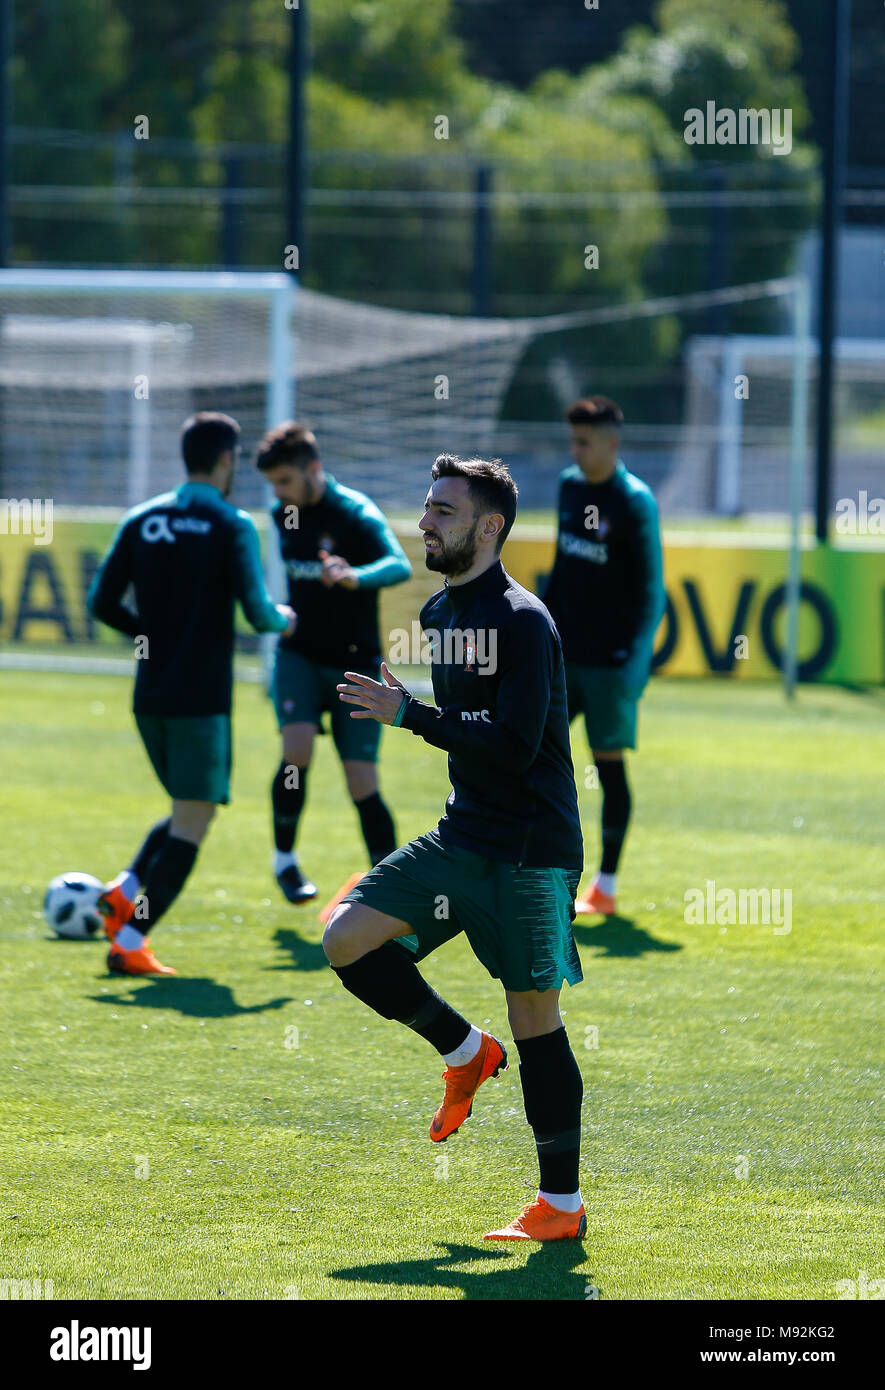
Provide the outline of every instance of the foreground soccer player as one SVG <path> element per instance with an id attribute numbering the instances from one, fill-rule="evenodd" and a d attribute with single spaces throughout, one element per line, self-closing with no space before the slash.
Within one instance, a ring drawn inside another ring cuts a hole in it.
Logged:
<path id="1" fill-rule="evenodd" d="M 540 601 L 508 577 L 498 556 L 516 515 L 517 487 L 501 463 L 439 456 L 419 526 L 425 536 L 426 566 L 447 576 L 446 586 L 421 609 L 421 625 L 435 643 L 432 678 L 438 709 L 419 702 L 381 665 L 385 685 L 349 671 L 339 689 L 343 703 L 360 706 L 350 717 L 401 727 L 449 753 L 450 796 L 438 827 L 389 855 L 363 878 L 331 915 L 323 940 L 326 956 L 346 988 L 383 1017 L 403 1023 L 434 1046 L 446 1062 L 444 1098 L 431 1123 L 430 1140 L 443 1142 L 468 1118 L 479 1086 L 507 1066 L 506 1050 L 497 1039 L 473 1026 L 430 988 L 415 964 L 463 930 L 478 959 L 504 986 L 511 1028 L 518 1052 L 526 1116 L 535 1136 L 540 1167 L 539 1196 L 509 1225 L 485 1238 L 550 1240 L 584 1235 L 586 1219 L 578 1184 L 582 1080 L 559 1013 L 560 988 L 583 979 L 571 927 L 582 860 L 582 840 L 570 753 L 563 659 L 555 626 Z"/>
<path id="2" fill-rule="evenodd" d="M 303 876 L 293 848 L 303 807 L 314 742 L 324 711 L 331 711 L 332 734 L 372 865 L 396 847 L 394 822 L 380 794 L 376 768 L 380 737 L 379 725 L 353 725 L 340 705 L 335 691 L 347 667 L 377 676 L 381 655 L 378 621 L 378 590 L 408 580 L 412 567 L 383 515 L 366 495 L 340 485 L 323 468 L 315 437 L 309 430 L 290 420 L 269 431 L 260 442 L 255 464 L 273 488 L 277 500 L 272 512 L 288 577 L 289 601 L 298 616 L 296 631 L 283 637 L 277 647 L 273 678 L 273 695 L 282 741 L 282 759 L 271 788 L 275 849 L 273 869 L 285 898 L 296 904 L 316 896 L 317 887 Z"/>
<path id="3" fill-rule="evenodd" d="M 576 463 L 561 474 L 558 504 L 559 526 L 555 564 L 543 597 L 559 628 L 565 657 L 570 721 L 582 712 L 602 791 L 602 854 L 600 870 L 576 906 L 577 912 L 611 915 L 616 911 L 617 870 L 632 811 L 623 750 L 636 748 L 637 706 L 650 674 L 654 637 L 665 607 L 658 509 L 649 487 L 626 469 L 618 457 L 623 416 L 617 404 L 603 396 L 577 401 L 566 414 L 571 426 L 571 451 Z"/>
<path id="4" fill-rule="evenodd" d="M 188 480 L 173 492 L 153 498 L 126 514 L 89 592 L 88 606 L 96 618 L 135 639 L 138 658 L 133 705 L 137 727 L 159 780 L 172 799 L 171 816 L 153 827 L 129 868 L 108 884 L 102 906 L 111 943 L 107 966 L 113 971 L 132 975 L 177 973 L 157 960 L 146 937 L 183 889 L 217 805 L 229 803 L 235 600 L 239 600 L 250 624 L 258 631 L 291 632 L 295 624 L 292 609 L 272 602 L 264 586 L 257 533 L 250 516 L 224 501 L 231 489 L 240 432 L 237 422 L 225 415 L 208 412 L 192 416 L 183 427 L 181 443 Z M 121 602 L 130 584 L 134 590 L 135 612 Z M 145 890 L 141 902 L 134 902 L 140 886 Z"/>

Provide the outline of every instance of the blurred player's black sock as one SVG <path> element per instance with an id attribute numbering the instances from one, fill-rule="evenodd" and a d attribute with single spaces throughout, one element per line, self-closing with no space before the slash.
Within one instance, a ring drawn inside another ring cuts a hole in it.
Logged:
<path id="1" fill-rule="evenodd" d="M 427 983 L 419 973 L 408 950 L 394 941 L 389 941 L 345 967 L 332 967 L 346 989 L 384 1018 L 400 1022 L 420 1035 L 443 1055 L 456 1051 L 465 1041 L 471 1029 L 470 1023 L 453 1010 Z"/>
<path id="2" fill-rule="evenodd" d="M 298 768 L 284 761 L 280 764 L 272 784 L 272 804 L 275 847 L 280 852 L 289 853 L 293 850 L 298 822 L 304 805 L 308 768 Z M 290 784 L 297 780 L 297 787 Z"/>
<path id="3" fill-rule="evenodd" d="M 373 866 L 393 852 L 396 847 L 394 822 L 386 805 L 377 791 L 354 805 L 359 815 L 362 833 L 368 850 L 370 862 Z"/>
<path id="4" fill-rule="evenodd" d="M 144 885 L 144 894 L 137 902 L 130 924 L 145 933 L 155 926 L 180 893 L 194 865 L 198 852 L 198 846 L 190 841 L 179 838 L 169 833 L 150 863 Z"/>
<path id="5" fill-rule="evenodd" d="M 521 1059 L 519 1069 L 526 1115 L 534 1133 L 540 1168 L 540 1190 L 552 1194 L 573 1194 L 579 1190 L 580 1127 L 583 1085 L 580 1071 L 569 1044 L 566 1032 L 564 1026 L 551 1033 L 515 1042 Z"/>
<path id="6" fill-rule="evenodd" d="M 600 783 L 603 792 L 602 811 L 602 854 L 600 872 L 614 874 L 617 870 L 619 859 L 629 823 L 631 808 L 631 798 L 624 761 L 602 759 L 597 764 Z"/>
<path id="7" fill-rule="evenodd" d="M 142 845 L 130 866 L 130 872 L 136 877 L 139 887 L 145 883 L 148 871 L 152 860 L 165 841 L 171 825 L 171 816 L 155 825 L 149 832 Z"/>

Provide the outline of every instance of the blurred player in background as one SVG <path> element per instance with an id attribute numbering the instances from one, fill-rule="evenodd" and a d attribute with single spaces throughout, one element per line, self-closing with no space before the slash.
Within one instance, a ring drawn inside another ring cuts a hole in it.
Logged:
<path id="1" fill-rule="evenodd" d="M 256 529 L 248 514 L 228 504 L 241 435 L 237 422 L 224 414 L 204 412 L 186 420 L 180 441 L 188 479 L 173 492 L 153 498 L 126 514 L 89 592 L 88 607 L 97 619 L 135 639 L 138 660 L 133 703 L 136 724 L 156 774 L 172 800 L 171 816 L 153 827 L 129 868 L 108 884 L 101 905 L 111 943 L 108 968 L 123 974 L 175 974 L 174 970 L 158 963 L 146 936 L 182 891 L 216 808 L 229 802 L 235 601 L 239 601 L 250 624 L 258 631 L 289 632 L 295 627 L 292 609 L 273 603 L 265 588 Z M 131 585 L 135 611 L 122 602 Z M 145 894 L 138 904 L 134 901 L 142 885 Z"/>
<path id="2" fill-rule="evenodd" d="M 346 668 L 377 676 L 382 658 L 378 622 L 378 590 L 409 579 L 410 563 L 382 513 L 366 495 L 341 485 L 324 470 L 313 432 L 289 420 L 266 433 L 259 446 L 255 464 L 272 487 L 277 500 L 272 511 L 288 579 L 289 601 L 297 616 L 297 627 L 278 644 L 273 675 L 273 695 L 282 741 L 282 759 L 271 786 L 275 850 L 272 868 L 285 898 L 297 904 L 316 896 L 316 886 L 303 876 L 294 849 L 314 744 L 324 711 L 330 711 L 332 736 L 358 816 L 371 865 L 384 858 L 396 846 L 394 823 L 378 789 L 377 766 L 380 726 L 374 723 L 353 723 L 339 703 L 336 688 Z"/>
<path id="3" fill-rule="evenodd" d="M 582 864 L 582 837 L 571 757 L 563 655 L 555 626 L 541 601 L 510 579 L 498 556 L 517 513 L 517 485 L 500 461 L 437 457 L 420 527 L 425 537 L 427 569 L 446 575 L 446 585 L 421 608 L 420 625 L 436 645 L 431 672 L 436 708 L 415 700 L 382 664 L 383 684 L 348 671 L 339 690 L 355 721 L 396 725 L 446 752 L 452 789 L 438 827 L 392 853 L 355 886 L 329 919 L 322 945 L 343 986 L 383 1017 L 401 1022 L 437 1049 L 446 1065 L 444 1098 L 430 1125 L 430 1140 L 443 1142 L 468 1119 L 478 1087 L 508 1065 L 502 1043 L 461 1016 L 429 986 L 415 964 L 462 931 L 487 971 L 503 985 L 520 1067 L 525 1114 L 534 1134 L 540 1173 L 538 1197 L 505 1227 L 487 1233 L 486 1239 L 549 1241 L 583 1236 L 587 1223 L 578 1182 L 583 1081 L 559 1012 L 560 987 L 583 979 L 571 925 Z"/>
<path id="4" fill-rule="evenodd" d="M 559 628 L 565 657 L 570 721 L 582 713 L 602 792 L 602 854 L 600 870 L 576 906 L 576 912 L 612 914 L 616 911 L 617 869 L 631 814 L 631 799 L 623 751 L 636 748 L 637 706 L 650 674 L 654 637 L 665 607 L 658 509 L 649 487 L 626 469 L 618 455 L 623 415 L 617 404 L 602 395 L 574 402 L 566 415 L 571 427 L 571 452 L 576 463 L 561 474 L 558 502 L 558 534 L 555 563 L 543 598 Z"/>

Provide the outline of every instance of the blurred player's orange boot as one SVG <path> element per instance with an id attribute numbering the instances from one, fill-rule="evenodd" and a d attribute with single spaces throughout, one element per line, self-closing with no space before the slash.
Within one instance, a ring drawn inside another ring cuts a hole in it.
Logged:
<path id="1" fill-rule="evenodd" d="M 575 906 L 576 915 L 587 915 L 600 914 L 608 916 L 616 913 L 616 902 L 614 896 L 604 892 L 595 878 L 583 896 L 576 899 Z"/>
<path id="2" fill-rule="evenodd" d="M 336 907 L 351 890 L 365 875 L 361 872 L 356 872 L 350 876 L 318 914 L 318 920 L 323 923 L 327 923 Z"/>
<path id="3" fill-rule="evenodd" d="M 491 1240 L 526 1240 L 549 1241 L 561 1239 L 583 1237 L 586 1231 L 586 1215 L 583 1204 L 577 1212 L 564 1212 L 552 1206 L 540 1196 L 536 1201 L 525 1207 L 522 1213 L 504 1228 L 484 1234 L 483 1238 Z"/>
<path id="4" fill-rule="evenodd" d="M 501 1043 L 491 1035 L 483 1032 L 480 1047 L 475 1057 L 469 1062 L 460 1066 L 448 1066 L 442 1075 L 446 1083 L 444 1098 L 433 1118 L 429 1131 L 431 1140 L 435 1142 L 443 1141 L 456 1131 L 471 1114 L 473 1098 L 482 1082 L 508 1068 L 506 1051 Z"/>
<path id="5" fill-rule="evenodd" d="M 98 900 L 97 907 L 104 919 L 104 930 L 109 939 L 113 941 L 121 927 L 129 921 L 136 905 L 126 897 L 119 882 L 126 875 L 121 875 L 106 885 L 104 892 Z"/>
<path id="6" fill-rule="evenodd" d="M 113 943 L 107 958 L 108 969 L 114 973 L 137 975 L 174 975 L 178 973 L 175 969 L 161 964 L 154 955 L 149 945 L 146 944 L 137 949 L 125 950 Z"/>

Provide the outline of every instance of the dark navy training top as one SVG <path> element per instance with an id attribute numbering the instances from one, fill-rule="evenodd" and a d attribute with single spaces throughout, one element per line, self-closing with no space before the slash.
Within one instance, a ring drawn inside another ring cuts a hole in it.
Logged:
<path id="1" fill-rule="evenodd" d="M 90 612 L 99 620 L 128 635 L 147 639 L 137 665 L 133 704 L 135 713 L 175 716 L 193 716 L 230 713 L 232 698 L 235 601 L 239 601 L 250 624 L 259 632 L 281 632 L 287 624 L 267 592 L 261 566 L 258 535 L 250 515 L 226 502 L 218 489 L 207 483 L 186 482 L 173 492 L 158 496 L 127 513 L 91 586 L 87 601 Z M 121 601 L 132 585 L 135 612 Z"/>
<path id="2" fill-rule="evenodd" d="M 378 625 L 378 590 L 407 580 L 412 572 L 409 561 L 381 511 L 368 497 L 357 491 L 340 485 L 328 474 L 324 493 L 317 504 L 296 509 L 277 501 L 272 510 L 288 580 L 290 605 L 299 616 L 294 635 L 281 639 L 280 647 L 298 653 L 319 664 L 343 669 L 376 667 L 381 654 Z M 342 557 L 357 572 L 358 588 L 350 590 L 340 585 L 324 586 L 321 581 L 322 566 L 319 550 Z"/>
<path id="3" fill-rule="evenodd" d="M 557 549 L 554 567 L 543 596 L 559 630 L 566 662 L 597 667 L 625 668 L 625 687 L 641 687 L 648 678 L 655 634 L 664 610 L 661 546 L 657 506 L 650 488 L 618 462 L 611 479 L 592 485 L 576 465 L 564 470 L 560 480 Z"/>
<path id="4" fill-rule="evenodd" d="M 436 710 L 411 696 L 401 724 L 431 744 L 447 751 L 452 790 L 438 828 L 441 840 L 489 858 L 522 866 L 582 869 L 583 847 L 570 747 L 564 668 L 560 640 L 551 617 L 539 599 L 516 583 L 498 561 L 480 576 L 463 585 L 449 586 L 430 598 L 421 610 L 420 623 L 433 642 L 432 680 Z"/>

